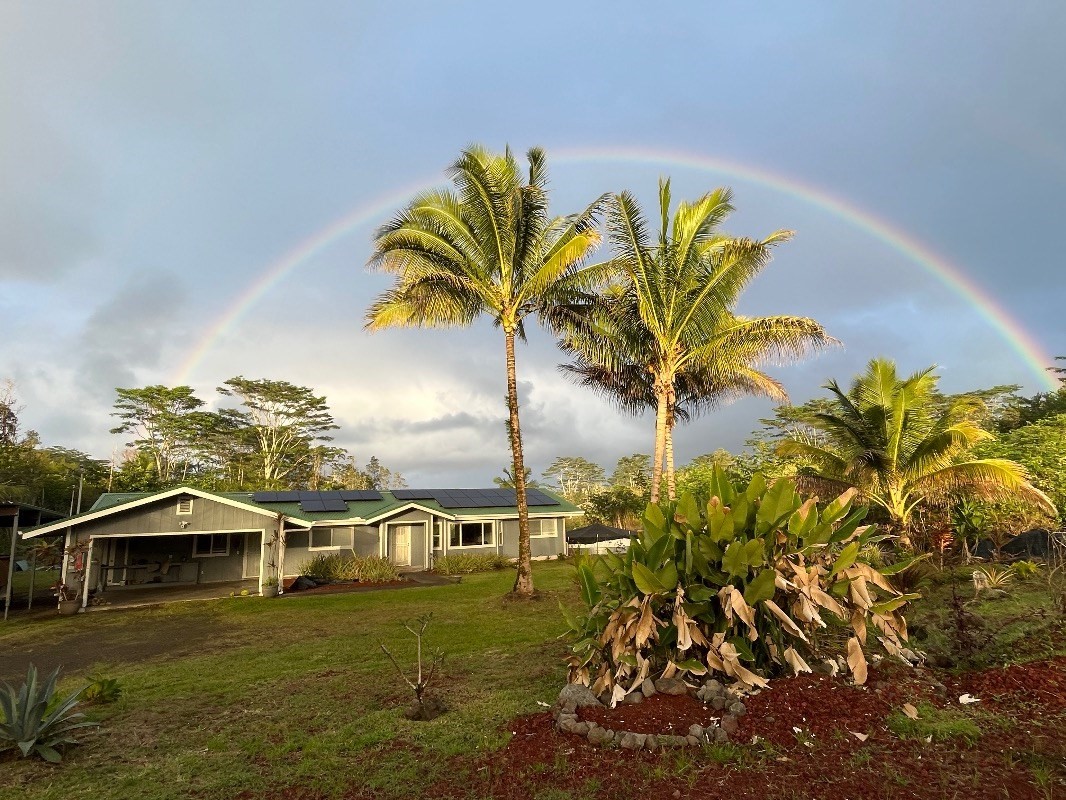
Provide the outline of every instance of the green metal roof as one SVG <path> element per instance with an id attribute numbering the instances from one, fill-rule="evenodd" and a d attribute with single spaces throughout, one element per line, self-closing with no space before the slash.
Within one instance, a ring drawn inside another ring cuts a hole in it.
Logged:
<path id="1" fill-rule="evenodd" d="M 517 513 L 517 506 L 504 506 L 485 508 L 445 508 L 432 499 L 398 500 L 388 491 L 381 491 L 382 500 L 346 502 L 347 511 L 325 512 L 309 512 L 301 509 L 299 502 L 281 503 L 262 503 L 253 501 L 253 492 L 213 492 L 198 490 L 203 493 L 236 502 L 276 514 L 282 514 L 291 519 L 313 522 L 356 519 L 376 519 L 414 504 L 446 516 L 487 517 L 513 515 Z M 89 511 L 70 519 L 75 520 L 80 516 L 120 506 L 127 503 L 174 491 L 169 489 L 159 492 L 119 493 L 107 493 L 100 496 Z M 530 508 L 531 514 L 579 514 L 582 510 L 553 493 L 539 489 L 557 501 L 554 505 L 535 506 Z"/>

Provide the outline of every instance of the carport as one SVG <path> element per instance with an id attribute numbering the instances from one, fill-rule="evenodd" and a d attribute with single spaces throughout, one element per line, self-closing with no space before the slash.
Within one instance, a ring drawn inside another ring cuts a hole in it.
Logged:
<path id="1" fill-rule="evenodd" d="M 14 589 L 14 577 L 16 566 L 16 551 L 19 538 L 19 525 L 36 526 L 63 519 L 64 514 L 48 509 L 23 503 L 7 501 L 0 501 L 0 525 L 10 520 L 10 537 L 7 555 L 0 555 L 0 588 L 4 593 L 4 620 L 7 620 L 12 602 Z M 30 561 L 30 588 L 27 605 L 32 606 L 33 592 L 37 565 L 35 554 Z"/>

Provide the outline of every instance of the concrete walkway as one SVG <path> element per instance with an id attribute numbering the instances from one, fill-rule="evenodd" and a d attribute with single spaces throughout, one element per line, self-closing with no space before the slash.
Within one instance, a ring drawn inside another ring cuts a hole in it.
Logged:
<path id="1" fill-rule="evenodd" d="M 228 597 L 232 594 L 238 595 L 245 591 L 252 595 L 258 594 L 258 578 L 244 580 L 202 584 L 169 585 L 126 587 L 110 587 L 104 592 L 96 594 L 85 611 L 112 610 L 141 607 L 176 602 L 214 599 Z"/>

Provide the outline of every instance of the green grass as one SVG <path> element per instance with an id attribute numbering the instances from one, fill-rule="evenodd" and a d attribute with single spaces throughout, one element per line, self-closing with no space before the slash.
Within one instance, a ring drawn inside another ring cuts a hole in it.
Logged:
<path id="1" fill-rule="evenodd" d="M 981 730 L 970 717 L 960 711 L 949 708 L 939 709 L 925 701 L 917 706 L 918 718 L 912 719 L 899 710 L 891 713 L 886 721 L 888 728 L 902 738 L 926 740 L 931 737 L 931 741 L 940 742 L 960 739 L 969 745 L 975 744 L 981 735 Z"/>
<path id="2" fill-rule="evenodd" d="M 376 795 L 409 797 L 447 771 L 447 758 L 490 751 L 504 745 L 509 735 L 499 727 L 517 715 L 542 710 L 537 701 L 551 702 L 565 679 L 564 644 L 556 638 L 565 630 L 555 600 L 574 601 L 572 569 L 564 563 L 537 563 L 534 576 L 544 597 L 527 603 L 503 599 L 514 577 L 510 572 L 469 575 L 460 585 L 270 601 L 257 599 L 175 604 L 147 613 L 121 612 L 14 622 L 0 633 L 0 648 L 42 645 L 90 630 L 101 644 L 100 665 L 65 677 L 62 689 L 84 684 L 90 675 L 119 679 L 124 692 L 114 704 L 90 709 L 104 727 L 70 750 L 60 769 L 6 756 L 0 771 L 0 798 L 19 796 L 31 800 L 89 795 L 100 800 L 133 796 L 174 797 L 230 798 L 241 792 L 298 786 L 325 794 L 344 791 L 353 782 Z M 379 647 L 383 641 L 405 667 L 414 668 L 414 639 L 402 628 L 403 622 L 433 612 L 425 643 L 447 654 L 434 688 L 453 710 L 431 723 L 410 723 L 399 713 L 412 697 Z M 203 652 L 178 658 L 107 664 L 107 642 L 135 638 L 143 625 L 188 623 L 203 632 L 205 616 L 210 622 Z"/>

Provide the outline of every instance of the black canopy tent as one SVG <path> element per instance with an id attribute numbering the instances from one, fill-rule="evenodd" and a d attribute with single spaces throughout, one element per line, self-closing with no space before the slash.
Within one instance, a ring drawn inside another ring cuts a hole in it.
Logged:
<path id="1" fill-rule="evenodd" d="M 29 528 L 63 519 L 65 515 L 56 511 L 18 502 L 0 500 L 0 526 L 10 520 L 10 547 L 8 556 L 0 555 L 0 585 L 4 590 L 4 620 L 7 620 L 13 594 L 13 582 L 19 525 Z"/>
<path id="2" fill-rule="evenodd" d="M 635 535 L 634 531 L 613 527 L 600 523 L 593 523 L 582 527 L 567 531 L 566 538 L 568 544 L 592 544 L 600 542 L 631 538 Z"/>

